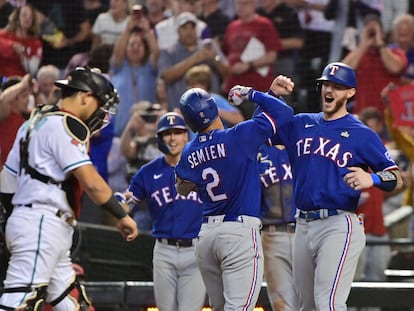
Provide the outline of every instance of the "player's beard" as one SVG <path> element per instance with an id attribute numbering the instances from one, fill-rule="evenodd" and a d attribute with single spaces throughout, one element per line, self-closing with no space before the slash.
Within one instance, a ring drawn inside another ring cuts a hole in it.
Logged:
<path id="1" fill-rule="evenodd" d="M 322 98 L 321 105 L 321 109 L 326 117 L 332 117 L 336 115 L 346 104 L 347 100 L 347 97 L 345 96 L 341 97 L 343 98 L 339 98 L 334 101 L 334 107 L 330 108 L 325 108 L 325 100 L 326 99 Z"/>

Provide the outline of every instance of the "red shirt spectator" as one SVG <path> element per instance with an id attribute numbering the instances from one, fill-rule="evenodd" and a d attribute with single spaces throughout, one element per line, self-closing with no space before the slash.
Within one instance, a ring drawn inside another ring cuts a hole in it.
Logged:
<path id="1" fill-rule="evenodd" d="M 8 25 L 4 29 L 0 31 L 0 75 L 5 77 L 16 76 L 23 76 L 27 73 L 35 74 L 41 61 L 42 53 L 42 44 L 38 35 L 38 27 L 36 18 L 33 7 L 30 5 L 25 5 L 14 10 L 11 15 Z"/>
<path id="2" fill-rule="evenodd" d="M 242 55 L 251 39 L 255 38 L 263 45 L 266 53 L 271 51 L 276 52 L 282 49 L 280 38 L 271 21 L 267 18 L 256 15 L 250 21 L 244 22 L 239 19 L 230 23 L 226 30 L 223 41 L 223 51 L 226 55 L 231 68 L 238 63 L 243 63 Z M 266 91 L 274 78 L 274 66 L 269 64 L 260 68 L 268 68 L 266 76 L 262 76 L 259 72 L 260 67 L 252 63 L 248 64 L 250 68 L 246 72 L 239 74 L 231 74 L 226 81 L 226 93 L 233 86 L 238 84 L 251 86 L 260 91 Z"/>

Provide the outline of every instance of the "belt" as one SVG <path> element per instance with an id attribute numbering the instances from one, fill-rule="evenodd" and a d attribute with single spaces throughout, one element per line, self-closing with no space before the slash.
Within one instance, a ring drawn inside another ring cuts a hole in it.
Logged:
<path id="1" fill-rule="evenodd" d="M 74 216 L 70 216 L 70 213 L 59 210 L 56 211 L 55 215 L 65 221 L 68 225 L 73 226 L 77 225 L 76 224 L 76 219 Z M 25 204 L 21 205 L 17 205 L 23 207 L 32 208 L 33 206 L 33 204 Z"/>
<path id="2" fill-rule="evenodd" d="M 338 215 L 342 212 L 341 210 L 331 209 L 320 209 L 318 210 L 312 210 L 306 211 L 298 210 L 297 215 L 298 218 L 303 219 L 309 222 L 310 221 L 321 219 L 324 219 L 330 216 L 333 216 Z"/>
<path id="3" fill-rule="evenodd" d="M 163 244 L 172 245 L 177 247 L 191 247 L 196 244 L 194 243 L 196 239 L 182 239 L 164 238 L 157 238 L 157 242 L 158 241 Z"/>
<path id="4" fill-rule="evenodd" d="M 202 223 L 211 223 L 230 222 L 238 222 L 243 223 L 243 217 L 242 215 L 238 216 L 219 215 L 218 215 L 214 215 L 210 216 L 204 216 L 203 219 Z"/>
<path id="5" fill-rule="evenodd" d="M 294 223 L 283 223 L 279 224 L 264 224 L 262 228 L 262 231 L 269 232 L 281 232 L 294 233 L 295 231 L 296 224 Z"/>

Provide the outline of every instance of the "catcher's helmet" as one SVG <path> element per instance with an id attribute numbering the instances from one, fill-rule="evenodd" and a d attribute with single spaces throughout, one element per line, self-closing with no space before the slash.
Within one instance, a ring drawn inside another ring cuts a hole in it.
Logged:
<path id="1" fill-rule="evenodd" d="M 91 92 L 92 95 L 98 99 L 100 105 L 97 109 L 86 122 L 92 133 L 100 129 L 109 124 L 109 114 L 116 114 L 117 110 L 117 106 L 119 103 L 119 97 L 117 91 L 108 79 L 98 71 L 89 67 L 77 67 L 67 75 L 66 79 L 55 81 L 55 85 L 61 88 L 68 88 L 85 92 Z"/>
<path id="2" fill-rule="evenodd" d="M 59 80 L 55 81 L 55 85 L 61 88 L 69 88 L 81 91 L 87 92 L 91 92 L 100 102 L 100 106 L 109 109 L 119 104 L 119 98 L 117 92 L 111 82 L 103 75 L 99 72 L 95 70 L 88 67 L 77 67 L 68 74 L 65 80 Z"/>
<path id="3" fill-rule="evenodd" d="M 157 127 L 157 141 L 159 150 L 165 154 L 169 154 L 169 149 L 168 147 L 164 142 L 161 134 L 165 131 L 171 129 L 181 129 L 186 131 L 188 130 L 186 126 L 185 122 L 182 116 L 176 113 L 172 112 L 168 112 L 160 117 Z"/>
<path id="4" fill-rule="evenodd" d="M 320 78 L 316 79 L 317 83 L 325 81 L 329 81 L 351 88 L 356 88 L 357 83 L 356 78 L 355 72 L 350 66 L 340 62 L 335 62 L 327 65 L 324 69 Z"/>
<path id="5" fill-rule="evenodd" d="M 217 105 L 214 98 L 210 94 L 204 90 L 200 88 L 193 88 L 188 90 L 181 96 L 180 101 L 180 109 L 186 123 L 194 132 L 198 132 L 208 127 L 218 116 L 218 110 Z"/>

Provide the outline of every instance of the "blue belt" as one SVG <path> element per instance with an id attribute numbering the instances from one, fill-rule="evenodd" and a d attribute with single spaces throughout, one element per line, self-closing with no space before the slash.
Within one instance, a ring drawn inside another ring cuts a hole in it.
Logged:
<path id="1" fill-rule="evenodd" d="M 303 219 L 307 221 L 311 221 L 326 218 L 330 216 L 334 216 L 340 214 L 340 211 L 335 209 L 321 209 L 317 210 L 313 210 L 307 211 L 298 210 L 298 215 L 297 213 L 298 218 Z"/>
<path id="2" fill-rule="evenodd" d="M 237 216 L 225 215 L 224 218 L 219 218 L 223 215 L 213 215 L 209 216 L 204 216 L 202 222 L 203 223 L 208 223 L 210 218 L 210 217 L 214 217 L 217 216 L 217 222 L 238 222 L 243 223 L 243 216 Z"/>

